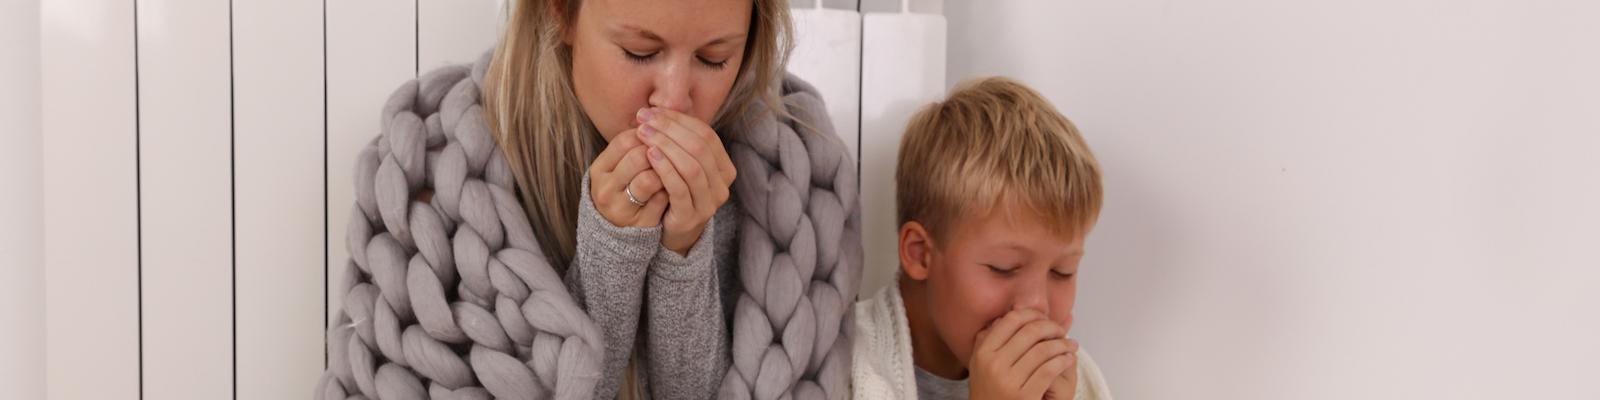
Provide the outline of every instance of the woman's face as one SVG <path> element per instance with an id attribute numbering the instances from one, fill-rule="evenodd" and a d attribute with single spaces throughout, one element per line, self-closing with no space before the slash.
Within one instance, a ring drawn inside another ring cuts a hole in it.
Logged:
<path id="1" fill-rule="evenodd" d="M 735 81 L 743 59 L 753 4 L 750 0 L 583 0 L 575 22 L 563 38 L 572 49 L 572 74 L 574 90 L 585 113 L 607 141 L 625 130 L 636 127 L 635 116 L 641 108 L 660 107 L 691 115 L 709 124 L 727 97 Z"/>

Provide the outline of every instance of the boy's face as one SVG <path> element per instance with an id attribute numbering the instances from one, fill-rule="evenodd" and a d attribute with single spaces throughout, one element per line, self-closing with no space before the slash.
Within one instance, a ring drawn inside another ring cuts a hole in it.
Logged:
<path id="1" fill-rule="evenodd" d="M 1092 226 L 1083 229 L 1077 238 L 1065 238 L 1052 233 L 1043 219 L 1025 212 L 1000 211 L 988 216 L 963 216 L 942 233 L 942 241 L 925 240 L 920 243 L 927 249 L 906 251 L 905 247 L 918 247 L 916 240 L 907 241 L 907 229 L 921 231 L 927 236 L 920 224 L 909 222 L 902 229 L 902 264 L 908 277 L 926 284 L 926 303 L 938 335 L 963 366 L 969 364 L 976 334 L 1012 310 L 1035 309 L 1070 331 L 1076 288 L 1076 275 L 1083 252 L 1084 237 Z M 1020 207 L 999 207 L 1014 210 Z"/>

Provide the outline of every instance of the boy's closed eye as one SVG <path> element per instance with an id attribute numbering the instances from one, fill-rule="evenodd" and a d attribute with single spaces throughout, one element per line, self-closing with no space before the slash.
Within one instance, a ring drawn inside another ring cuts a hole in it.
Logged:
<path id="1" fill-rule="evenodd" d="M 1018 266 L 1002 264 L 981 264 L 987 268 L 992 272 L 1004 276 L 1014 275 L 1020 268 Z"/>
<path id="2" fill-rule="evenodd" d="M 1076 272 L 1065 272 L 1058 270 L 1051 270 L 1050 276 L 1055 279 L 1064 280 L 1070 280 L 1076 276 Z"/>

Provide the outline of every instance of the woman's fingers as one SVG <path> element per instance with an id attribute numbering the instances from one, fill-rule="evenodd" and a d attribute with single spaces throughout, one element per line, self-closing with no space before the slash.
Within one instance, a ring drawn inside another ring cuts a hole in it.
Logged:
<path id="1" fill-rule="evenodd" d="M 611 140 L 591 164 L 591 174 L 610 172 L 614 170 L 627 152 L 643 144 L 636 136 L 635 129 L 629 129 L 618 134 Z"/>
<path id="2" fill-rule="evenodd" d="M 663 189 L 662 182 L 658 174 L 654 171 L 647 170 L 639 173 L 632 178 L 628 183 L 626 187 L 627 192 L 632 194 L 637 199 L 642 202 L 652 198 Z"/>
<path id="3" fill-rule="evenodd" d="M 701 161 L 677 142 L 668 138 L 661 132 L 652 132 L 647 128 L 643 128 L 640 132 L 650 146 L 652 155 L 659 153 L 663 155 L 666 162 L 670 163 L 676 174 L 682 179 L 691 195 L 689 197 L 692 202 L 686 205 L 696 211 L 697 216 L 708 209 L 715 209 L 710 203 L 712 195 L 712 186 Z M 669 193 L 672 188 L 668 187 Z"/>
<path id="4" fill-rule="evenodd" d="M 717 133 L 706 123 L 694 117 L 678 112 L 665 109 L 654 108 L 650 110 L 650 118 L 641 122 L 641 126 L 650 125 L 660 130 L 669 132 L 669 136 L 676 140 L 682 137 L 688 137 L 695 141 L 697 147 L 684 146 L 691 149 L 691 153 L 700 156 L 701 152 L 696 149 L 702 149 L 709 157 L 705 157 L 706 172 L 716 172 L 722 182 L 733 182 L 736 173 L 730 158 Z"/>
<path id="5" fill-rule="evenodd" d="M 697 162 L 710 187 L 727 186 L 728 180 L 719 159 L 726 156 L 718 153 L 724 153 L 720 140 L 713 134 L 708 136 L 682 124 L 673 122 L 666 113 L 649 120 L 639 128 L 642 140 L 650 146 L 665 147 L 675 144 Z"/>
<path id="6" fill-rule="evenodd" d="M 665 210 L 669 203 L 667 192 L 658 191 L 646 200 L 645 199 L 646 205 L 640 208 L 636 217 L 640 222 L 639 227 L 651 227 L 660 225 Z"/>
<path id="7" fill-rule="evenodd" d="M 692 210 L 694 206 L 689 187 L 673 163 L 669 161 L 660 149 L 652 148 L 647 153 L 647 158 L 659 177 L 672 207 L 680 207 Z"/>
<path id="8" fill-rule="evenodd" d="M 603 174 L 603 184 L 596 187 L 605 193 L 620 192 L 643 172 L 651 168 L 650 164 L 647 159 L 648 146 L 638 146 L 627 151 L 619 160 L 613 170 Z M 638 196 L 642 196 L 637 190 L 634 194 Z M 591 175 L 591 179 L 597 179 L 595 175 Z M 642 189 L 637 187 L 633 190 Z M 640 197 L 641 201 L 645 198 Z"/>

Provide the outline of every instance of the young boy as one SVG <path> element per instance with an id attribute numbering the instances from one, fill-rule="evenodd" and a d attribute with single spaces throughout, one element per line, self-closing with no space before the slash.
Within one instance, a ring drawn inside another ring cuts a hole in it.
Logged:
<path id="1" fill-rule="evenodd" d="M 912 118 L 902 141 L 896 174 L 900 272 L 897 283 L 856 305 L 857 338 L 854 347 L 853 391 L 855 399 L 1111 399 L 1102 375 L 1087 354 L 1068 336 L 1084 239 L 1096 222 L 1102 199 L 1099 166 L 1075 127 L 1035 91 L 1005 78 L 990 78 L 960 85 L 946 100 L 929 105 Z"/>

